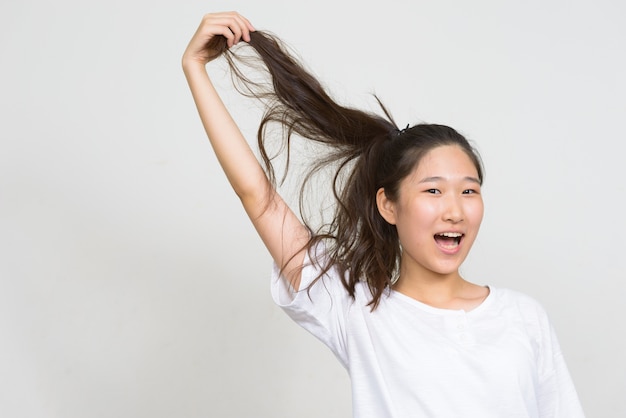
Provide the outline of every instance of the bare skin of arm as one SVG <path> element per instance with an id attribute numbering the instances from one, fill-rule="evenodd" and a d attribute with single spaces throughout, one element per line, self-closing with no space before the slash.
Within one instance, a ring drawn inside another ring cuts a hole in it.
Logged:
<path id="1" fill-rule="evenodd" d="M 206 14 L 183 55 L 182 64 L 184 72 L 205 130 L 215 153 L 232 187 L 239 198 L 258 233 L 276 263 L 283 271 L 285 277 L 296 291 L 300 287 L 300 270 L 304 257 L 303 246 L 308 242 L 309 232 L 272 186 L 256 157 L 223 103 L 213 85 L 206 70 L 206 65 L 210 60 L 211 52 L 206 49 L 207 42 L 215 36 L 225 36 L 229 48 L 241 41 L 249 41 L 249 33 L 255 30 L 247 19 L 235 12 Z"/>

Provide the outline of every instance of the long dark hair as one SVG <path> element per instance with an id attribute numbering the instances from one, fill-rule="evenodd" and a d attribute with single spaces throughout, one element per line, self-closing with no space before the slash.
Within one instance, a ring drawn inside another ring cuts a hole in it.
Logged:
<path id="1" fill-rule="evenodd" d="M 328 152 L 314 161 L 307 177 L 302 181 L 299 207 L 303 208 L 304 186 L 314 173 L 328 166 L 335 168 L 331 187 L 335 198 L 335 208 L 333 218 L 312 232 L 307 246 L 310 251 L 324 240 L 326 252 L 318 279 L 332 268 L 337 268 L 344 286 L 353 298 L 357 282 L 366 281 L 372 296 L 370 306 L 375 309 L 385 291 L 391 288 L 399 264 L 401 249 L 395 226 L 387 223 L 378 212 L 376 201 L 377 190 L 383 187 L 387 197 L 392 201 L 397 199 L 400 182 L 410 173 L 428 151 L 441 145 L 455 145 L 463 149 L 473 162 L 478 172 L 479 180 L 483 181 L 483 168 L 478 154 L 463 136 L 447 125 L 421 124 L 399 130 L 389 112 L 377 98 L 383 114 L 379 115 L 340 105 L 330 97 L 317 79 L 311 75 L 279 39 L 268 32 L 257 31 L 251 33 L 249 45 L 257 52 L 253 58 L 262 62 L 260 69 L 268 73 L 268 82 L 254 81 L 241 70 L 251 57 L 239 48 L 227 49 L 224 38 L 214 38 L 210 48 L 223 53 L 231 69 L 235 85 L 242 94 L 260 99 L 265 103 L 266 109 L 258 130 L 257 138 L 261 156 L 270 180 L 276 185 L 276 176 L 267 144 L 266 132 L 271 124 L 278 123 L 283 127 L 284 148 L 287 153 L 287 171 L 293 134 L 325 146 Z"/>

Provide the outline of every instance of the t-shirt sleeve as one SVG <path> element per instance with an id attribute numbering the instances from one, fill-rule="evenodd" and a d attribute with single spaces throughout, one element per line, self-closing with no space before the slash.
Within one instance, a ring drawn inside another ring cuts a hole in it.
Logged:
<path id="1" fill-rule="evenodd" d="M 271 278 L 271 292 L 274 302 L 285 311 L 289 317 L 329 347 L 342 364 L 347 368 L 346 347 L 346 318 L 353 301 L 344 288 L 336 269 L 332 269 L 318 280 L 314 281 L 319 275 L 319 266 L 307 255 L 304 261 L 299 291 L 294 291 L 286 279 L 281 275 L 278 266 L 274 263 Z M 324 257 L 319 253 L 316 257 Z"/>
<path id="2" fill-rule="evenodd" d="M 543 308 L 538 307 L 541 326 L 541 346 L 539 364 L 539 382 L 537 398 L 541 418 L 584 418 L 584 413 L 558 341 L 556 333 Z"/>

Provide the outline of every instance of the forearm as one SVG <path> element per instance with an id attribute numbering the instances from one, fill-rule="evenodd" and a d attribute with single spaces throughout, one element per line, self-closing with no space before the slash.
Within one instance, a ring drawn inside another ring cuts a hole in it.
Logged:
<path id="1" fill-rule="evenodd" d="M 235 192 L 242 200 L 246 206 L 247 201 L 254 206 L 256 200 L 267 198 L 270 187 L 267 177 L 256 157 L 223 103 L 210 80 L 203 63 L 183 61 L 183 69 L 205 130 L 219 162 Z M 253 208 L 245 207 L 249 213 Z"/>

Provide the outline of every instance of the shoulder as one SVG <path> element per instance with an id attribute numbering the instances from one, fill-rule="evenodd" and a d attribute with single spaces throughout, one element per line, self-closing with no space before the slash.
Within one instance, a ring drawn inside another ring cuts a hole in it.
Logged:
<path id="1" fill-rule="evenodd" d="M 509 289 L 494 289 L 495 299 L 491 307 L 496 311 L 491 313 L 496 315 L 502 320 L 506 322 L 508 326 L 522 330 L 536 341 L 543 342 L 551 340 L 554 331 L 548 313 L 541 303 L 531 296 L 521 292 Z"/>
<path id="2" fill-rule="evenodd" d="M 524 322 L 531 322 L 547 324 L 549 323 L 548 313 L 542 304 L 535 298 L 527 294 L 515 290 L 504 288 L 498 288 L 490 287 L 494 297 L 493 307 L 501 313 L 510 316 L 516 316 L 524 320 Z"/>
<path id="3" fill-rule="evenodd" d="M 505 288 L 495 288 L 492 286 L 490 286 L 491 291 L 496 295 L 497 302 L 501 304 L 511 305 L 515 306 L 519 306 L 528 309 L 533 309 L 544 310 L 543 307 L 539 301 L 533 297 L 525 293 L 516 290 Z"/>

